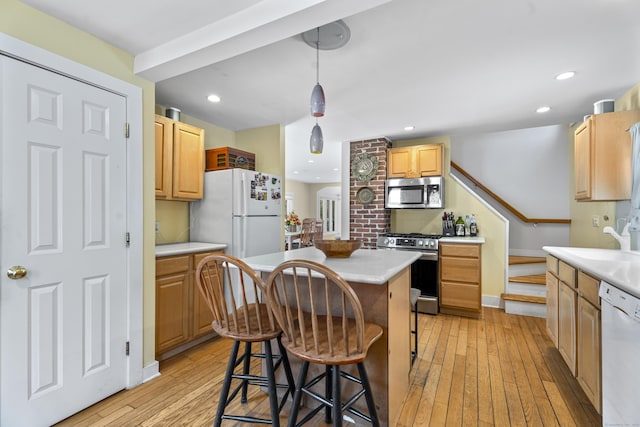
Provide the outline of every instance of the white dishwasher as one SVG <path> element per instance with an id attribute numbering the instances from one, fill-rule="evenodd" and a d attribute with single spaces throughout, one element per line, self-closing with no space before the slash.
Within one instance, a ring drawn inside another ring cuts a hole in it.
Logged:
<path id="1" fill-rule="evenodd" d="M 601 308 L 602 320 L 602 418 L 604 426 L 640 426 L 640 299 L 621 290 L 603 281 L 600 285 L 599 295 L 602 300 Z"/>

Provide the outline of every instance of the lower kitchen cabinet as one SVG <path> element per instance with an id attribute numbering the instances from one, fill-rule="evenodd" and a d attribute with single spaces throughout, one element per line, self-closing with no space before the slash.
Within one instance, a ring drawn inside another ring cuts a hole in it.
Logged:
<path id="1" fill-rule="evenodd" d="M 576 290 L 560 280 L 558 292 L 558 349 L 565 362 L 574 376 L 576 373 L 576 317 L 577 295 Z"/>
<path id="2" fill-rule="evenodd" d="M 601 324 L 600 301 L 598 295 L 599 279 L 593 277 L 561 260 L 547 256 L 547 332 L 559 351 L 562 357 L 595 409 L 601 414 Z"/>
<path id="3" fill-rule="evenodd" d="M 478 318 L 482 311 L 481 300 L 481 246 L 477 244 L 467 244 L 441 243 L 439 248 L 440 274 L 440 311 L 448 313 L 467 315 Z"/>
<path id="4" fill-rule="evenodd" d="M 209 309 L 196 286 L 195 270 L 200 260 L 206 256 L 215 253 L 222 253 L 218 251 L 160 257 L 156 257 L 156 358 L 160 360 L 176 353 L 197 343 L 199 339 L 209 335 L 213 336 L 211 325 L 213 318 Z"/>
<path id="5" fill-rule="evenodd" d="M 601 413 L 601 315 L 600 304 L 598 296 L 599 280 L 592 277 L 580 271 L 578 275 L 578 291 L 577 328 L 578 332 L 577 349 L 577 373 L 576 377 L 583 390 L 597 411 Z"/>
<path id="6" fill-rule="evenodd" d="M 550 272 L 546 272 L 546 307 L 547 311 L 546 316 L 546 329 L 547 333 L 554 343 L 557 348 L 558 344 L 558 295 L 559 279 Z"/>

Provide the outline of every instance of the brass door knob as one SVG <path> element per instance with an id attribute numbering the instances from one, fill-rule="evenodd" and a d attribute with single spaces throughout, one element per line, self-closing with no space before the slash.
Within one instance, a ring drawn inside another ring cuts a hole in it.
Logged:
<path id="1" fill-rule="evenodd" d="M 26 276 L 27 274 L 27 270 L 25 267 L 19 266 L 11 266 L 7 271 L 7 276 L 11 279 L 15 280 L 20 279 Z"/>

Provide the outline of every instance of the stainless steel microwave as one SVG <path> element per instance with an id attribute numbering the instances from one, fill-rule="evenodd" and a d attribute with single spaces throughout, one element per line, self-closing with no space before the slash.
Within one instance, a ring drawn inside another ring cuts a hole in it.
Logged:
<path id="1" fill-rule="evenodd" d="M 433 177 L 411 178 L 395 178 L 387 179 L 385 183 L 385 207 L 393 209 L 439 209 L 444 208 L 444 181 L 442 176 L 431 176 Z"/>

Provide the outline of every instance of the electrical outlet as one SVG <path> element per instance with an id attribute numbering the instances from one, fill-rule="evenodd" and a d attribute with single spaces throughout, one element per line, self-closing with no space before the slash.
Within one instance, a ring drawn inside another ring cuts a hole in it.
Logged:
<path id="1" fill-rule="evenodd" d="M 160 232 L 160 223 L 161 222 L 157 221 L 155 223 L 155 232 L 158 233 Z"/>
<path id="2" fill-rule="evenodd" d="M 600 220 L 599 215 L 593 215 L 592 218 L 592 226 L 595 227 L 599 227 L 600 225 Z"/>

